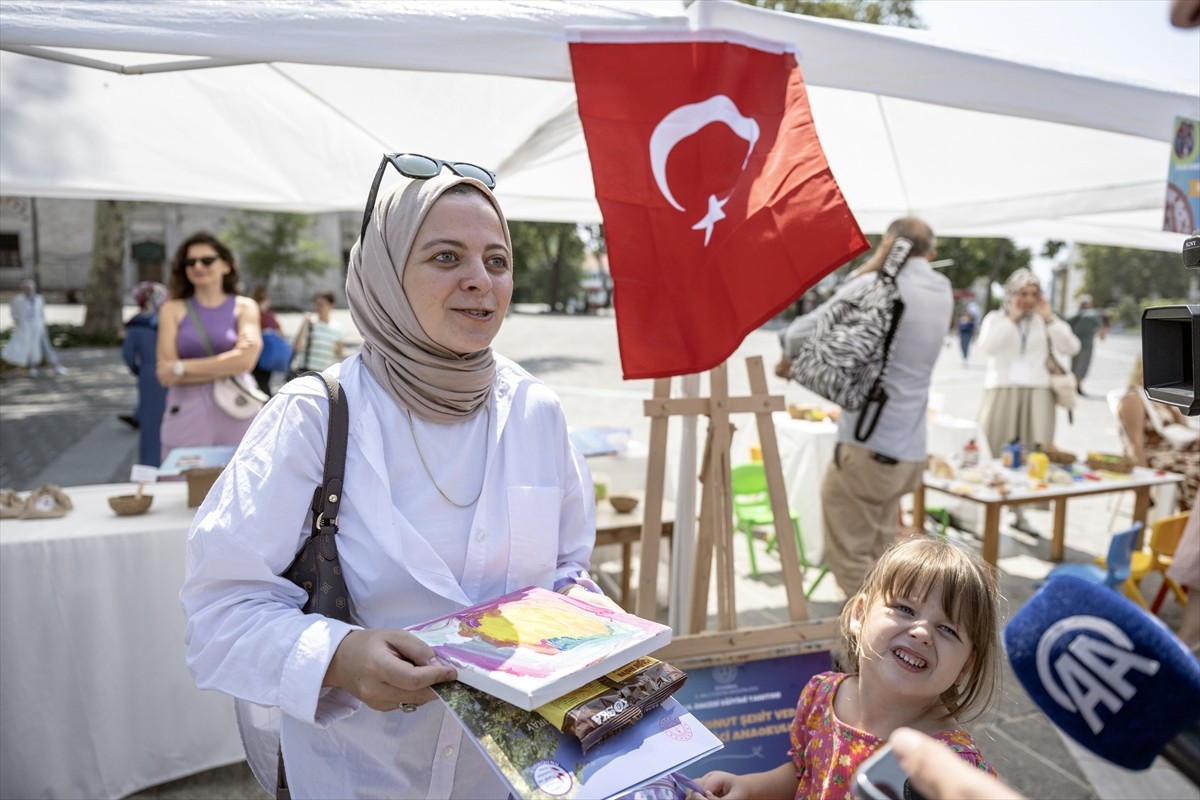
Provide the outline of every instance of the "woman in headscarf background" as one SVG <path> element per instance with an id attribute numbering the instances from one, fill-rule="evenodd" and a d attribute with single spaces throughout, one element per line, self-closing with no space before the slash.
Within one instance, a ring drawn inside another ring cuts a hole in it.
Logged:
<path id="1" fill-rule="evenodd" d="M 363 235 L 351 251 L 346 290 L 350 312 L 363 340 L 361 351 L 333 368 L 349 407 L 349 438 L 337 545 L 357 625 L 301 613 L 306 593 L 280 576 L 306 537 L 308 508 L 323 471 L 328 403 L 321 381 L 311 376 L 290 382 L 265 406 L 198 513 L 190 535 L 183 598 L 189 664 L 200 687 L 219 689 L 245 701 L 279 708 L 287 781 L 293 797 L 504 797 L 505 788 L 429 686 L 455 678 L 455 670 L 432 659 L 432 650 L 401 629 L 532 584 L 607 602 L 587 574 L 594 538 L 594 492 L 587 466 L 571 445 L 559 398 L 516 364 L 489 347 L 504 320 L 513 290 L 512 250 L 507 223 L 488 183 L 456 172 L 490 177 L 483 169 L 426 160 L 428 178 L 405 178 L 369 205 Z M 274 781 L 275 751 L 248 745 L 249 762 L 266 788 Z M 403 175 L 410 175 L 411 156 L 389 157 Z"/>
<path id="2" fill-rule="evenodd" d="M 157 360 L 158 312 L 167 298 L 167 288 L 160 282 L 144 281 L 133 286 L 132 295 L 139 308 L 138 312 L 126 323 L 122 351 L 123 358 L 129 369 L 138 379 L 138 402 L 133 415 L 118 417 L 139 431 L 140 435 L 138 463 L 157 467 L 161 462 L 160 429 L 165 406 L 167 390 L 158 380 L 155 373 Z"/>
<path id="3" fill-rule="evenodd" d="M 1057 409 L 1045 362 L 1051 345 L 1057 358 L 1066 359 L 1080 351 L 1080 342 L 1066 322 L 1054 315 L 1037 278 L 1030 269 L 1020 268 L 1006 280 L 1003 307 L 987 314 L 982 322 L 976 347 L 986 356 L 985 390 L 978 419 L 981 430 L 988 441 L 992 453 L 999 454 L 1008 443 L 1017 438 L 1030 452 L 1036 444 L 1049 445 L 1053 443 Z"/>

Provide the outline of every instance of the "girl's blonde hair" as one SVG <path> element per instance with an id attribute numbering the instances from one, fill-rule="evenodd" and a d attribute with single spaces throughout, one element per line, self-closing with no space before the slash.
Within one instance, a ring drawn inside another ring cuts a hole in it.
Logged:
<path id="1" fill-rule="evenodd" d="M 972 646 L 968 675 L 960 685 L 951 686 L 940 698 L 946 709 L 946 716 L 967 722 L 982 715 L 990 704 L 997 687 L 998 673 L 995 662 L 999 654 L 999 589 L 996 571 L 973 552 L 939 539 L 919 536 L 899 543 L 888 549 L 869 571 L 858 594 L 847 602 L 841 613 L 841 630 L 846 643 L 846 671 L 857 676 L 864 656 L 864 647 L 852 624 L 860 597 L 865 614 L 875 603 L 907 598 L 924 601 L 935 584 L 940 584 L 942 606 L 957 628 L 966 632 Z"/>

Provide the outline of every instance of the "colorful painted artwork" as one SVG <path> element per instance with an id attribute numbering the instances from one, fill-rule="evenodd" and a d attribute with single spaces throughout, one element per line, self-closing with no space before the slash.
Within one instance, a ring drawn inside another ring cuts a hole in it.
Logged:
<path id="1" fill-rule="evenodd" d="M 671 628 L 624 612 L 608 609 L 537 587 L 529 587 L 408 629 L 432 647 L 440 658 L 457 668 L 460 681 L 493 695 L 529 711 L 671 642 Z"/>

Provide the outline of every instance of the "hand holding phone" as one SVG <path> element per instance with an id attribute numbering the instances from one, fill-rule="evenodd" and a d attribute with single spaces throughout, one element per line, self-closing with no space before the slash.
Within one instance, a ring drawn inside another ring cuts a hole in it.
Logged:
<path id="1" fill-rule="evenodd" d="M 901 769 L 891 744 L 887 744 L 863 762 L 855 773 L 853 783 L 855 797 L 859 800 L 927 800 L 912 787 L 905 772 Z"/>

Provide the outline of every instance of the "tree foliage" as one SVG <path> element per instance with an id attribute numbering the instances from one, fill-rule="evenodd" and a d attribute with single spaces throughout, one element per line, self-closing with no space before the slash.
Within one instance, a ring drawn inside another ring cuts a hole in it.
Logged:
<path id="1" fill-rule="evenodd" d="M 745 3 L 770 10 L 827 18 L 922 29 L 924 25 L 915 11 L 913 0 L 740 0 Z"/>
<path id="2" fill-rule="evenodd" d="M 1084 274 L 1080 292 L 1092 295 L 1095 304 L 1100 307 L 1112 305 L 1124 298 L 1160 298 L 1185 297 L 1188 293 L 1189 274 L 1177 253 L 1081 244 L 1077 247 L 1078 265 Z"/>
<path id="3" fill-rule="evenodd" d="M 274 212 L 244 212 L 235 217 L 225 237 L 237 254 L 243 277 L 269 285 L 273 275 L 305 276 L 323 273 L 337 263 L 328 250 L 324 242 L 312 235 L 317 220 L 310 215 Z"/>
<path id="4" fill-rule="evenodd" d="M 969 288 L 978 278 L 985 277 L 989 286 L 996 282 L 1002 282 L 1016 269 L 1030 266 L 1032 253 L 1027 249 L 1018 247 L 1012 240 L 993 238 L 938 238 L 936 260 L 949 259 L 955 263 L 942 269 L 955 288 Z M 990 292 L 982 300 L 985 312 L 991 308 Z"/>
<path id="5" fill-rule="evenodd" d="M 1027 249 L 1017 247 L 1012 240 L 989 238 L 938 238 L 936 248 L 936 260 L 952 260 L 954 264 L 940 269 L 950 280 L 954 288 L 968 288 L 980 277 L 988 278 L 989 283 L 1003 280 L 1016 269 L 1030 266 L 1031 252 Z M 879 235 L 867 235 L 872 248 L 836 270 L 839 282 L 869 259 L 881 239 Z M 988 298 L 981 298 L 985 305 L 990 308 Z"/>
<path id="6" fill-rule="evenodd" d="M 514 302 L 547 303 L 554 310 L 561 310 L 568 296 L 574 293 L 581 276 L 581 265 L 585 252 L 585 246 L 578 226 L 572 223 L 532 222 L 510 221 L 510 232 L 513 244 L 514 274 Z"/>

